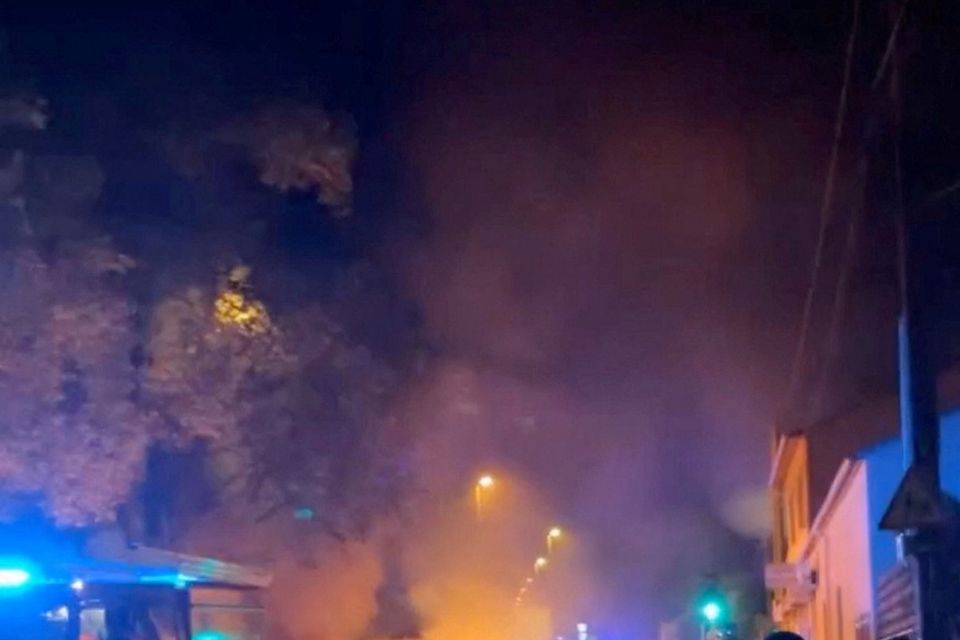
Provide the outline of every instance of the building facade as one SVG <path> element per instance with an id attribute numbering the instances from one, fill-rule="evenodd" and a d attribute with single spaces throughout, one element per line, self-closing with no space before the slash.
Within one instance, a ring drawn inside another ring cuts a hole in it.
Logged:
<path id="1" fill-rule="evenodd" d="M 883 613 L 884 580 L 897 573 L 899 565 L 896 535 L 879 530 L 879 523 L 903 476 L 904 460 L 902 443 L 898 437 L 887 437 L 862 448 L 841 460 L 824 494 L 813 498 L 815 506 L 811 508 L 812 469 L 816 466 L 808 434 L 797 433 L 780 438 L 770 479 L 775 522 L 766 582 L 771 592 L 771 609 L 775 624 L 812 640 L 884 640 L 909 629 L 890 629 L 888 624 L 878 624 L 878 614 Z M 955 496 L 960 495 L 960 411 L 950 411 L 941 418 L 941 462 L 944 490 Z"/>
<path id="2" fill-rule="evenodd" d="M 807 609 L 813 590 L 809 572 L 802 563 L 802 551 L 808 538 L 810 509 L 809 504 L 809 473 L 808 440 L 805 434 L 795 433 L 779 438 L 769 484 L 772 503 L 773 523 L 771 547 L 771 563 L 767 569 L 767 583 L 772 589 L 771 609 L 774 621 L 781 627 L 805 635 L 810 633 L 810 621 Z"/>

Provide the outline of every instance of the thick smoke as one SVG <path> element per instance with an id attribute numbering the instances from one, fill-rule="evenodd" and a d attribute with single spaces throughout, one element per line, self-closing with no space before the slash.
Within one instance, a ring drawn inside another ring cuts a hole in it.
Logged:
<path id="1" fill-rule="evenodd" d="M 584 532 L 588 579 L 570 580 L 553 593 L 552 614 L 581 615 L 622 633 L 650 632 L 659 620 L 679 614 L 703 574 L 753 568 L 767 520 L 761 495 L 768 467 L 769 431 L 785 368 L 775 358 L 786 352 L 802 278 L 802 257 L 811 228 L 794 214 L 811 210 L 816 198 L 814 147 L 822 133 L 796 99 L 772 93 L 741 55 L 761 56 L 762 46 L 745 30 L 744 50 L 733 48 L 733 37 L 690 46 L 682 40 L 652 52 L 636 45 L 615 50 L 562 25 L 548 37 L 534 29 L 494 33 L 462 69 L 428 82 L 407 113 L 405 142 L 431 233 L 406 247 L 407 287 L 423 308 L 426 333 L 441 355 L 429 391 L 416 396 L 420 417 L 413 419 L 434 457 L 423 462 L 427 487 L 470 486 L 470 475 L 484 464 L 505 465 L 536 489 L 546 514 Z M 412 580 L 414 594 L 437 588 L 428 574 Z M 427 621 L 444 607 L 428 598 L 420 602 Z M 464 532 L 439 526 L 433 534 L 457 541 Z M 514 543 L 483 556 L 507 558 Z M 763 114 L 744 110 L 750 102 L 764 104 Z M 462 416 L 443 417 L 453 402 Z"/>
<path id="2" fill-rule="evenodd" d="M 377 611 L 376 591 L 384 577 L 379 548 L 374 542 L 358 542 L 340 543 L 324 536 L 307 523 L 284 519 L 272 519 L 251 527 L 244 518 L 231 523 L 221 514 L 192 528 L 188 550 L 230 558 L 239 558 L 248 563 L 258 563 L 271 568 L 274 578 L 265 603 L 269 612 L 270 627 L 268 636 L 280 640 L 352 640 L 364 637 Z"/>
<path id="3" fill-rule="evenodd" d="M 533 428 L 527 421 L 534 415 L 545 416 L 538 410 L 536 392 L 496 378 L 487 378 L 460 362 L 450 362 L 437 366 L 411 395 L 412 401 L 405 418 L 419 430 L 416 451 L 423 493 L 411 508 L 416 518 L 400 531 L 410 598 L 422 617 L 421 632 L 427 640 L 544 637 L 554 629 L 575 624 L 570 618 L 586 607 L 598 584 L 591 568 L 589 539 L 569 527 L 555 548 L 548 567 L 537 575 L 533 561 L 546 553 L 546 532 L 562 518 L 551 498 L 540 491 L 539 482 L 503 453 L 513 444 L 522 444 L 515 434 Z M 481 505 L 476 504 L 475 480 L 482 473 L 492 473 L 496 480 L 493 487 L 484 491 Z M 526 587 L 521 607 L 513 599 Z M 519 388 L 528 393 L 526 398 L 515 393 Z M 569 601 L 570 607 L 556 606 Z"/>
<path id="4" fill-rule="evenodd" d="M 402 76 L 404 107 L 386 137 L 401 150 L 405 190 L 393 196 L 430 229 L 425 237 L 388 233 L 382 253 L 393 257 L 405 292 L 421 312 L 424 336 L 435 355 L 396 405 L 398 440 L 413 450 L 418 486 L 401 518 L 386 517 L 365 542 L 334 543 L 289 521 L 248 530 L 223 521 L 196 528 L 196 550 L 249 560 L 271 559 L 278 579 L 270 602 L 281 640 L 370 640 L 418 631 L 426 640 L 533 639 L 566 632 L 580 619 L 628 637 L 649 637 L 660 620 L 679 614 L 701 574 L 749 568 L 766 520 L 760 496 L 767 467 L 767 436 L 799 305 L 829 129 L 806 88 L 822 83 L 814 67 L 773 49 L 762 30 L 699 16 L 658 17 L 572 10 L 577 4 L 560 0 L 535 13 L 456 2 L 430 19 L 403 47 L 416 82 Z M 569 533 L 519 608 L 514 603 L 553 523 Z M 251 85 L 250 57 L 240 56 L 228 72 L 195 75 L 204 97 L 215 81 Z M 473 482 L 483 470 L 499 478 L 482 522 L 472 502 Z M 153 66 L 132 65 L 138 81 L 154 78 L 169 93 L 170 50 Z M 248 227 L 236 222 L 221 240 L 263 251 Z M 337 30 L 340 22 L 312 17 L 302 54 L 313 59 L 317 24 Z M 187 46 L 181 68 L 201 67 L 199 52 Z M 258 12 L 244 37 L 266 38 Z M 357 190 L 391 191 L 360 176 Z M 376 2 L 377 19 L 393 15 Z M 360 202 L 354 220 L 369 214 Z M 300 540 L 279 550 L 277 540 Z M 284 27 L 272 40 L 289 40 Z"/>

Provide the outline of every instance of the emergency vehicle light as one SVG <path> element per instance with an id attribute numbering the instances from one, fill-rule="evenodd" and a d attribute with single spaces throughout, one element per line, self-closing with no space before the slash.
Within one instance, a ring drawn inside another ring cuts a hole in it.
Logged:
<path id="1" fill-rule="evenodd" d="M 4 566 L 0 566 L 0 588 L 16 588 L 24 585 L 31 580 L 31 574 L 27 569 L 20 567 Z"/>

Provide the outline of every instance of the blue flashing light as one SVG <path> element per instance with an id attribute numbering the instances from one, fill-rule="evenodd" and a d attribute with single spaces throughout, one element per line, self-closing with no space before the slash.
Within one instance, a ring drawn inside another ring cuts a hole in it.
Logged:
<path id="1" fill-rule="evenodd" d="M 177 588 L 184 588 L 197 580 L 192 576 L 188 575 L 179 573 L 167 573 L 146 575 L 140 576 L 139 581 L 145 584 L 167 585 Z"/>
<path id="2" fill-rule="evenodd" d="M 11 567 L 0 567 L 0 588 L 18 588 L 23 586 L 31 580 L 31 572 L 22 567 Z"/>
<path id="3" fill-rule="evenodd" d="M 232 640 L 234 636 L 215 630 L 203 630 L 193 634 L 192 640 Z"/>
<path id="4" fill-rule="evenodd" d="M 174 585 L 178 589 L 183 589 L 187 588 L 190 583 L 197 582 L 197 580 L 194 576 L 186 575 L 182 573 L 178 573 Z"/>
<path id="5" fill-rule="evenodd" d="M 18 589 L 26 586 L 32 583 L 41 582 L 43 577 L 42 573 L 36 565 L 25 558 L 23 557 L 0 557 L 0 590 Z"/>

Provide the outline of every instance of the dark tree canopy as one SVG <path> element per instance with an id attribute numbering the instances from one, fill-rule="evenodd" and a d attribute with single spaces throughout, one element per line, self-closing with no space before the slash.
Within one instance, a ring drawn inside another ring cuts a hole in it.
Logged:
<path id="1" fill-rule="evenodd" d="M 308 513 L 322 529 L 340 536 L 361 533 L 370 514 L 396 498 L 393 468 L 379 444 L 398 377 L 382 357 L 354 338 L 337 315 L 344 301 L 321 295 L 272 296 L 280 305 L 272 309 L 256 289 L 257 266 L 239 259 L 245 248 L 230 243 L 257 234 L 268 244 L 271 220 L 284 210 L 275 204 L 297 191 L 316 195 L 315 216 L 338 216 L 350 209 L 355 148 L 352 133 L 317 106 L 287 104 L 236 117 L 211 133 L 163 134 L 144 137 L 161 143 L 156 157 L 175 161 L 165 189 L 176 193 L 178 176 L 185 176 L 188 192 L 207 200 L 192 231 L 181 222 L 150 219 L 138 235 L 155 237 L 154 244 L 132 243 L 133 255 L 121 252 L 106 232 L 125 223 L 103 217 L 101 192 L 112 173 L 92 156 L 42 154 L 21 138 L 6 138 L 8 161 L 0 176 L 5 241 L 0 256 L 0 388 L 0 491 L 8 518 L 24 505 L 39 507 L 60 526 L 80 526 L 113 521 L 121 508 L 141 500 L 151 460 L 159 455 L 201 451 L 197 481 L 207 484 L 214 497 L 206 507 L 245 515 L 251 520 Z M 45 136 L 46 103 L 13 97 L 0 102 L 0 125 Z M 247 182 L 232 201 L 217 190 L 224 172 L 236 174 L 231 184 Z M 176 248 L 186 234 L 197 260 L 177 260 Z M 334 265 L 320 275 L 330 282 L 319 287 L 332 291 L 344 270 Z M 182 478 L 159 491 L 191 492 L 191 483 Z M 159 242 L 172 247 L 165 252 L 138 252 Z M 284 280 L 285 266 L 272 264 L 273 279 Z M 228 209 L 238 202 L 245 213 L 231 216 Z M 245 199 L 258 188 L 268 192 Z"/>

